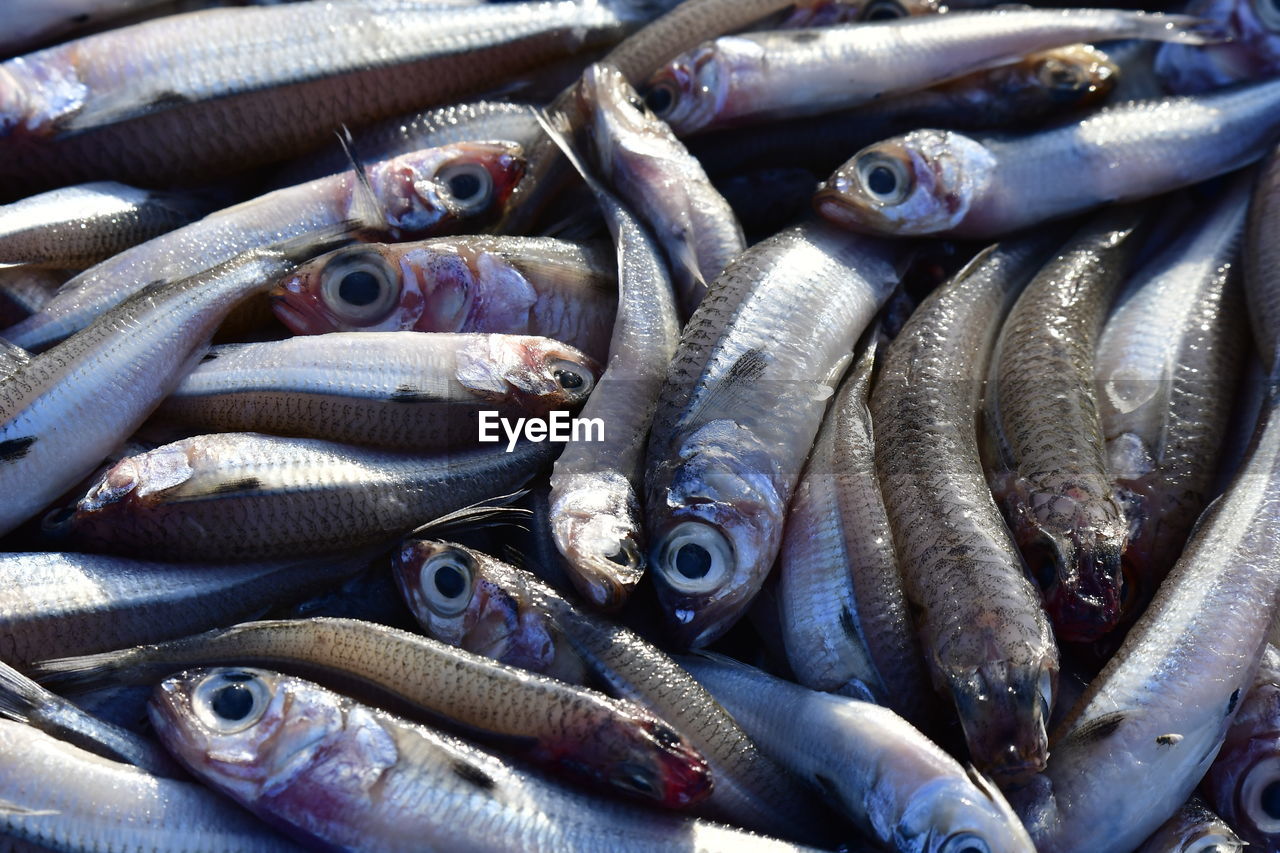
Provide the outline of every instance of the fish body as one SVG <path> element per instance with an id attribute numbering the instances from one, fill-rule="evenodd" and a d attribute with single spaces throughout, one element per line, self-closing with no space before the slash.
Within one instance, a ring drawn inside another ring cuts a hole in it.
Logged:
<path id="1" fill-rule="evenodd" d="M 1229 42 L 1190 49 L 1173 45 L 1162 46 L 1155 58 L 1154 67 L 1160 81 L 1168 91 L 1181 94 L 1200 93 L 1244 81 L 1264 79 L 1280 73 L 1280 11 L 1267 0 L 1196 0 L 1188 5 L 1186 12 L 1231 28 L 1232 38 Z"/>
<path id="2" fill-rule="evenodd" d="M 1268 159 L 1256 181 L 1247 219 L 1243 264 L 1246 299 L 1256 346 L 1264 375 L 1275 378 L 1280 372 L 1280 289 L 1277 272 L 1280 267 L 1280 243 L 1276 238 L 1280 231 L 1280 153 L 1273 153 Z"/>

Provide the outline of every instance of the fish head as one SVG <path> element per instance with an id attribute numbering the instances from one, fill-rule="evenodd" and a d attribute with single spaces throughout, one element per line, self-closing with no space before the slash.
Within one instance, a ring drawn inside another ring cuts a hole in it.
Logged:
<path id="1" fill-rule="evenodd" d="M 988 661 L 977 666 L 952 670 L 946 677 L 955 704 L 972 760 L 979 767 L 1002 781 L 1020 782 L 1044 769 L 1048 755 L 1047 726 L 1055 692 L 1058 669 L 1056 655 L 1046 655 L 1044 659 L 1030 663 L 1018 663 L 1006 660 Z"/>
<path id="2" fill-rule="evenodd" d="M 655 73 L 640 91 L 645 103 L 654 115 L 666 122 L 678 136 L 689 135 L 711 124 L 721 111 L 730 93 L 729 79 L 724 69 L 723 43 L 732 40 L 726 38 L 711 42 L 707 42 L 680 56 Z"/>
<path id="3" fill-rule="evenodd" d="M 895 829 L 895 837 L 903 839 L 905 848 L 918 849 L 925 853 L 1034 853 L 1035 847 L 1027 830 L 1004 796 L 991 780 L 970 766 L 967 770 L 967 778 L 939 777 L 922 785 L 913 786 L 908 802 Z"/>
<path id="4" fill-rule="evenodd" d="M 487 335 L 462 347 L 457 353 L 455 378 L 478 396 L 496 403 L 513 402 L 526 410 L 541 416 L 554 409 L 574 409 L 585 403 L 601 374 L 601 368 L 594 360 L 572 347 L 545 337 L 506 335 Z"/>
<path id="5" fill-rule="evenodd" d="M 694 649 L 709 644 L 727 631 L 745 611 L 760 588 L 778 552 L 786 503 L 770 475 L 776 464 L 752 432 L 725 418 L 707 422 L 681 443 L 680 457 L 665 494 L 649 495 L 651 548 L 649 559 L 660 602 L 676 643 Z"/>
<path id="6" fill-rule="evenodd" d="M 550 517 L 552 535 L 560 552 L 573 568 L 569 575 L 578 591 L 598 608 L 609 610 L 616 609 L 624 604 L 643 575 L 645 566 L 638 512 L 638 503 L 630 481 L 616 471 L 576 473 L 553 488 Z"/>
<path id="7" fill-rule="evenodd" d="M 670 128 L 657 118 L 643 99 L 618 68 L 606 63 L 595 63 L 587 68 L 580 79 L 576 91 L 578 102 L 584 113 L 591 116 L 590 126 L 594 149 L 602 172 L 607 175 L 613 173 L 614 140 L 632 140 L 656 133 L 671 136 Z"/>
<path id="8" fill-rule="evenodd" d="M 996 160 L 981 143 L 960 133 L 936 130 L 920 130 L 867 147 L 839 168 L 815 195 L 814 204 L 819 214 L 836 224 L 856 231 L 902 235 L 922 235 L 952 230 L 961 224 L 990 178 Z"/>
<path id="9" fill-rule="evenodd" d="M 1030 55 L 1019 62 L 991 69 L 987 74 L 993 92 L 1007 104 L 1014 104 L 1022 112 L 1041 114 L 1047 110 L 1084 106 L 1099 103 L 1109 95 L 1118 81 L 1119 68 L 1106 54 L 1091 45 L 1077 44 L 1052 49 Z"/>
<path id="10" fill-rule="evenodd" d="M 521 145 L 504 142 L 466 142 L 415 151 L 373 164 L 367 170 L 368 182 L 392 235 L 400 239 L 426 236 L 475 227 L 479 223 L 495 219 L 503 213 L 515 187 L 524 174 L 525 162 Z"/>

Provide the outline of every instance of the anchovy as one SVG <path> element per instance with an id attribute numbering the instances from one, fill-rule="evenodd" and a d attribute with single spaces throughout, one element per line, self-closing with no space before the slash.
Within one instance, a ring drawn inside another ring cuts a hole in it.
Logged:
<path id="1" fill-rule="evenodd" d="M 778 608 L 786 657 L 799 682 L 815 690 L 826 690 L 886 705 L 913 721 L 928 718 L 932 691 L 905 595 L 891 528 L 876 472 L 869 398 L 876 347 L 869 346 L 835 394 L 789 508 L 779 558 Z"/>
<path id="2" fill-rule="evenodd" d="M 1120 103 L 1056 128 L 1018 135 L 983 137 L 932 129 L 915 131 L 865 148 L 837 170 L 814 198 L 818 213 L 832 221 L 857 231 L 904 235 L 939 234 L 968 237 L 996 236 L 1107 204 L 1139 200 L 1194 184 L 1245 166 L 1265 156 L 1280 135 L 1280 81 L 1272 80 L 1195 97 L 1176 97 Z"/>
<path id="3" fill-rule="evenodd" d="M 43 661 L 32 669 L 39 679 L 52 686 L 98 685 L 122 680 L 133 683 L 153 682 L 180 669 L 213 664 L 258 665 L 280 667 L 371 691 L 380 698 L 396 700 L 413 712 L 487 736 L 550 769 L 568 774 L 583 782 L 680 808 L 704 798 L 712 787 L 706 764 L 691 744 L 656 717 L 633 704 L 510 667 L 421 636 L 374 623 L 348 619 L 314 618 L 251 622 L 167 642 L 87 656 Z"/>
<path id="4" fill-rule="evenodd" d="M 1058 665 L 1057 648 L 1037 592 L 987 487 L 979 453 L 977 422 L 983 379 L 1002 317 L 1050 249 L 1050 244 L 1043 238 L 996 246 L 984 251 L 920 305 L 889 348 L 870 400 L 877 469 L 905 583 L 935 686 L 955 703 L 973 761 L 999 774 L 1018 775 L 1043 767 L 1047 752 L 1046 726 L 1053 704 Z"/>
<path id="5" fill-rule="evenodd" d="M 1248 215 L 1243 262 L 1245 292 L 1255 340 L 1265 374 L 1273 375 L 1280 371 L 1280 292 L 1280 249 L 1275 238 L 1280 231 L 1280 148 L 1266 162 L 1256 180 Z"/>
<path id="6" fill-rule="evenodd" d="M 158 686 L 149 713 L 161 737 L 199 777 L 259 815 L 322 847 L 364 851 L 409 850 L 443 851 L 516 849 L 533 853 L 609 850 L 627 853 L 681 851 L 796 851 L 792 845 L 688 818 L 645 812 L 566 790 L 477 747 L 358 703 L 302 680 L 259 670 L 213 669 L 179 675 Z"/>
<path id="7" fill-rule="evenodd" d="M 39 348 L 64 338 L 130 295 L 156 282 L 188 277 L 253 249 L 326 229 L 351 218 L 362 218 L 365 229 L 396 235 L 423 235 L 486 217 L 502 207 L 524 169 L 519 148 L 505 144 L 466 143 L 421 151 L 374 163 L 363 171 L 366 182 L 351 171 L 271 193 L 214 213 L 199 221 L 128 250 L 73 278 L 47 307 L 9 332 L 10 341 L 22 347 Z"/>
<path id="8" fill-rule="evenodd" d="M 278 556 L 323 553 L 375 544 L 408 531 L 425 520 L 517 488 L 552 459 L 560 446 L 550 443 L 523 442 L 510 452 L 506 446 L 423 455 L 374 450 L 313 439 L 285 438 L 249 433 L 197 435 L 118 462 L 80 499 L 72 513 L 57 523 L 56 532 L 92 549 L 180 559 L 262 559 Z"/>
<path id="9" fill-rule="evenodd" d="M 686 326 L 659 400 L 649 447 L 646 478 L 650 556 L 663 610 L 677 643 L 700 647 L 719 637 L 742 615 L 771 568 L 780 546 L 785 511 L 835 385 L 851 360 L 853 343 L 897 284 L 899 275 L 891 261 L 896 248 L 849 236 L 820 223 L 791 228 L 745 251 L 717 280 Z"/>
<path id="10" fill-rule="evenodd" d="M 6 27 L 0 38 L 0 55 L 7 55 L 57 40 L 71 33 L 160 5 L 167 0 L 11 0 L 6 5 Z"/>
<path id="11" fill-rule="evenodd" d="M 1034 853 L 1032 841 L 1005 799 L 989 780 L 960 764 L 895 713 L 874 704 L 812 691 L 720 655 L 682 657 L 680 661 L 742 725 L 767 754 L 816 786 L 844 812 L 860 830 L 884 848 L 911 853 L 947 853 L 951 851 L 986 851 L 1004 853 Z"/>
<path id="12" fill-rule="evenodd" d="M 495 411 L 506 417 L 542 417 L 552 410 L 578 407 L 592 391 L 600 372 L 593 361 L 572 348 L 544 338 L 509 335 L 418 334 L 413 332 L 343 333 L 296 337 L 274 342 L 215 346 L 162 404 L 156 417 L 204 430 L 265 432 L 421 452 L 474 444 L 478 436 L 477 416 L 482 411 Z"/>

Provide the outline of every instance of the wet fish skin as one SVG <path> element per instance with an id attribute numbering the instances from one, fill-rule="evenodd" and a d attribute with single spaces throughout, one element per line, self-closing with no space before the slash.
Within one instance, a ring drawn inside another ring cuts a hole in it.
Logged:
<path id="1" fill-rule="evenodd" d="M 1205 777 L 1202 789 L 1209 803 L 1252 849 L 1273 850 L 1280 846 L 1280 818 L 1277 814 L 1273 787 L 1280 776 L 1280 752 L 1277 748 L 1276 730 L 1280 720 L 1280 652 L 1268 643 L 1253 684 L 1241 700 L 1240 710 L 1226 735 L 1225 742 Z"/>
<path id="2" fill-rule="evenodd" d="M 1052 129 L 1002 137 L 981 137 L 934 129 L 919 130 L 866 147 L 836 171 L 814 199 L 816 210 L 825 218 L 855 231 L 903 235 L 932 234 L 976 238 L 997 236 L 1108 204 L 1136 201 L 1194 184 L 1248 165 L 1270 152 L 1280 131 L 1280 81 L 1272 80 L 1197 96 L 1172 97 L 1115 104 L 1079 120 Z"/>
<path id="3" fill-rule="evenodd" d="M 275 341 L 214 347 L 161 405 L 156 417 L 204 431 L 246 431 L 310 437 L 421 453 L 472 444 L 478 437 L 477 413 L 492 410 L 509 417 L 545 417 L 551 410 L 577 408 L 593 390 L 600 373 L 599 365 L 576 350 L 546 338 L 500 335 L 417 334 L 412 332 L 337 333 Z"/>
<path id="4" fill-rule="evenodd" d="M 480 552 L 422 539 L 409 539 L 393 555 L 392 568 L 397 588 L 425 633 L 436 640 L 506 664 L 574 684 L 585 684 L 584 664 L 544 609 L 538 607 L 525 583 L 525 574 Z"/>
<path id="5" fill-rule="evenodd" d="M 830 691 L 884 705 L 917 722 L 930 718 L 931 688 L 905 595 L 893 535 L 876 473 L 869 397 L 877 348 L 869 345 L 838 389 L 826 415 L 789 508 L 779 558 L 778 606 L 785 654 L 798 681 L 810 689 Z"/>
<path id="6" fill-rule="evenodd" d="M 162 737 L 200 777 L 257 813 L 288 826 L 303 839 L 345 849 L 487 850 L 512 847 L 528 851 L 581 851 L 606 849 L 624 851 L 794 851 L 794 846 L 731 829 L 671 815 L 643 812 L 566 790 L 474 746 L 357 703 L 302 680 L 259 670 L 215 669 L 182 674 L 159 685 L 150 705 L 150 715 Z M 253 702 L 245 714 L 220 714 L 232 700 Z"/>
<path id="7" fill-rule="evenodd" d="M 0 206 L 0 264 L 19 264 L 56 269 L 85 269 L 137 244 L 196 220 L 213 209 L 213 201 L 194 194 L 140 189 L 114 182 L 94 182 L 59 189 Z"/>
<path id="8" fill-rule="evenodd" d="M 352 218 L 360 218 L 366 233 L 399 236 L 422 236 L 482 221 L 503 207 L 525 164 L 517 146 L 493 143 L 463 143 L 415 152 L 368 165 L 365 170 L 372 192 L 368 193 L 353 171 L 276 191 L 214 213 L 197 222 L 128 250 L 78 275 L 43 311 L 9 331 L 11 341 L 30 349 L 42 348 L 71 334 L 127 296 L 153 283 L 193 275 L 250 250 L 325 229 Z M 477 180 L 480 194 L 463 202 L 454 194 L 449 180 Z"/>
<path id="9" fill-rule="evenodd" d="M 673 641 L 685 647 L 701 647 L 724 633 L 743 613 L 771 568 L 780 546 L 784 513 L 804 464 L 804 449 L 812 444 L 834 386 L 851 360 L 853 344 L 898 282 L 894 247 L 855 239 L 817 222 L 789 229 L 745 251 L 717 280 L 685 328 L 661 394 L 649 444 L 646 479 L 650 563 Z"/>
<path id="10" fill-rule="evenodd" d="M 1257 179 L 1248 215 L 1243 260 L 1245 291 L 1251 323 L 1264 374 L 1274 376 L 1280 368 L 1280 349 L 1277 345 L 1280 337 L 1280 283 L 1276 279 L 1280 256 L 1275 237 L 1280 231 L 1280 148 L 1267 159 Z"/>
<path id="11" fill-rule="evenodd" d="M 174 853 L 217 853 L 231 849 L 251 853 L 294 853 L 303 849 L 197 783 L 157 777 L 126 764 L 107 760 L 23 724 L 0 719 L 0 798 L 9 805 L 0 815 L 0 830 L 7 836 L 37 844 L 96 853 L 133 848 L 170 850 Z"/>
<path id="12" fill-rule="evenodd" d="M 54 687 L 97 685 L 116 682 L 154 683 L 178 670 L 207 665 L 269 666 L 340 683 L 346 689 L 360 688 L 382 699 L 393 699 L 413 714 L 460 727 L 475 736 L 486 736 L 545 767 L 597 788 L 601 786 L 677 809 L 705 798 L 713 785 L 704 761 L 690 742 L 640 706 L 510 667 L 415 634 L 355 619 L 318 618 L 250 622 L 181 639 L 100 654 L 40 662 L 33 670 L 37 678 Z"/>
<path id="13" fill-rule="evenodd" d="M 989 463 L 988 480 L 1031 573 L 1044 591 L 1045 605 L 1059 639 L 1076 642 L 1095 641 L 1119 623 L 1122 578 L 1121 561 L 1131 532 L 1113 490 L 1094 378 L 1096 343 L 1110 307 L 1138 245 L 1135 234 L 1145 214 L 1139 209 L 1117 208 L 1098 215 L 1080 228 L 1028 284 L 1003 325 L 991 366 L 991 380 L 986 401 L 986 427 L 992 436 L 998 453 Z"/>
<path id="14" fill-rule="evenodd" d="M 63 37 L 67 34 L 102 21 L 107 21 L 161 4 L 166 0 L 14 0 L 6 6 L 7 19 L 5 32 L 0 41 L 0 56 L 11 54 Z"/>
<path id="15" fill-rule="evenodd" d="M 316 258 L 279 282 L 271 292 L 274 313 L 294 334 L 317 334 L 334 331 L 386 331 L 475 332 L 542 335 L 573 345 L 601 363 L 606 359 L 612 319 L 616 309 L 614 259 L 602 249 L 549 238 L 467 236 L 434 239 L 413 243 L 363 245 Z M 352 272 L 372 274 L 380 288 L 374 302 L 358 306 L 343 298 L 341 284 Z"/>
<path id="16" fill-rule="evenodd" d="M 974 771 L 968 770 L 892 711 L 872 703 L 809 690 L 718 654 L 681 657 L 679 662 L 723 704 L 772 758 L 822 790 L 867 836 L 886 848 L 901 851 L 1000 851 L 1004 853 L 1033 853 L 1034 846 L 1013 810 L 990 781 Z"/>
<path id="17" fill-rule="evenodd" d="M 1054 234 L 988 248 L 920 305 L 889 348 L 870 400 L 877 469 L 905 583 L 936 690 L 950 697 L 960 717 L 970 754 L 979 768 L 1013 779 L 1043 768 L 1048 748 L 1046 728 L 1056 693 L 1058 650 L 1038 595 L 987 486 L 979 453 L 977 421 L 984 378 L 1003 316 L 1054 245 Z"/>
<path id="18" fill-rule="evenodd" d="M 59 522 L 57 532 L 81 546 L 95 550 L 174 559 L 264 559 L 278 556 L 312 554 L 376 544 L 407 532 L 425 520 L 515 489 L 555 457 L 559 444 L 521 442 L 509 453 L 505 445 L 427 455 L 374 450 L 313 439 L 276 437 L 252 433 L 225 433 L 184 439 L 118 462 L 79 500 L 72 515 Z"/>
<path id="19" fill-rule="evenodd" d="M 0 269 L 0 334 L 38 311 L 52 299 L 54 294 L 61 285 L 76 273 L 71 270 L 50 270 L 19 266 Z"/>
<path id="20" fill-rule="evenodd" d="M 1194 795 L 1172 817 L 1158 828 L 1134 853 L 1241 853 L 1245 848 L 1245 843 L 1227 823 L 1210 809 L 1199 795 Z"/>
<path id="21" fill-rule="evenodd" d="M 1101 9 L 999 9 L 904 18 L 823 28 L 733 35 L 707 42 L 673 61 L 649 79 L 644 94 L 656 113 L 681 137 L 713 128 L 829 112 L 932 86 L 983 69 L 1019 60 L 1027 54 L 1081 42 L 1142 38 L 1199 44 L 1224 37 L 1195 18 Z"/>

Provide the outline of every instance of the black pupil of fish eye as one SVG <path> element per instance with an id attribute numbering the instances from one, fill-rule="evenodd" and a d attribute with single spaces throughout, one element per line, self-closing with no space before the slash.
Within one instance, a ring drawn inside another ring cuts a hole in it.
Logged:
<path id="1" fill-rule="evenodd" d="M 875 166 L 867 172 L 866 179 L 868 189 L 874 194 L 883 196 L 891 194 L 895 191 L 898 182 L 896 176 L 892 170 L 886 166 Z"/>
<path id="2" fill-rule="evenodd" d="M 233 683 L 225 686 L 216 691 L 211 703 L 212 710 L 221 718 L 233 722 L 242 720 L 247 717 L 253 708 L 254 702 L 254 696 L 252 690 L 240 683 Z"/>
<path id="3" fill-rule="evenodd" d="M 475 198 L 481 191 L 481 180 L 476 174 L 469 172 L 462 172 L 451 176 L 448 180 L 449 189 L 454 198 L 460 200 L 469 200 Z"/>
<path id="4" fill-rule="evenodd" d="M 553 375 L 562 388 L 569 390 L 574 390 L 582 387 L 584 383 L 583 378 L 576 373 L 566 370 L 556 370 Z"/>
<path id="5" fill-rule="evenodd" d="M 699 579 L 705 577 L 711 568 L 712 560 L 710 553 L 701 545 L 691 543 L 680 546 L 675 557 L 675 568 L 683 576 L 690 579 Z"/>
<path id="6" fill-rule="evenodd" d="M 441 595 L 447 598 L 455 598 L 462 594 L 465 587 L 465 579 L 462 573 L 455 565 L 446 564 L 437 569 L 434 576 L 434 583 L 437 590 Z"/>
<path id="7" fill-rule="evenodd" d="M 645 102 L 654 113 L 660 115 L 667 111 L 672 105 L 674 99 L 670 90 L 665 87 L 658 87 L 649 91 L 645 97 Z"/>
<path id="8" fill-rule="evenodd" d="M 1276 820 L 1280 820 L 1280 780 L 1270 782 L 1266 785 L 1261 793 L 1261 805 L 1265 813 L 1271 818 Z"/>
<path id="9" fill-rule="evenodd" d="M 378 278 L 369 272 L 357 270 L 349 273 L 344 276 L 339 286 L 339 296 L 346 303 L 357 306 L 363 306 L 371 304 L 378 298 L 381 288 Z"/>

